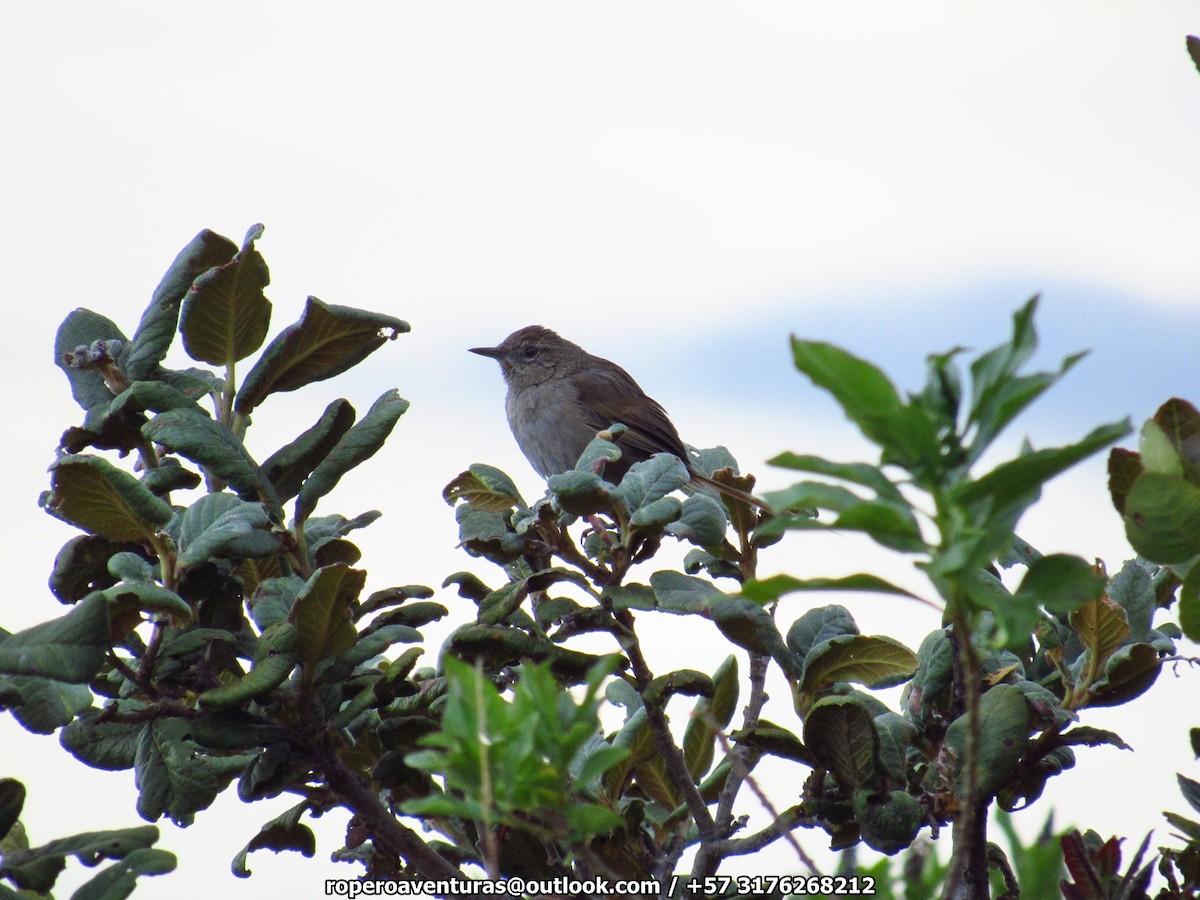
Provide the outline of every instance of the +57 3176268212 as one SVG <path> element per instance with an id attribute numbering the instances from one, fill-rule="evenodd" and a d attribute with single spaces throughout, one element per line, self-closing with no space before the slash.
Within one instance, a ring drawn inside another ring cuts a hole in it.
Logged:
<path id="1" fill-rule="evenodd" d="M 722 895 L 733 889 L 743 896 L 752 895 L 772 896 L 778 893 L 802 896 L 808 894 L 839 897 L 872 896 L 876 894 L 875 878 L 868 876 L 800 876 L 745 875 L 741 876 L 711 876 L 701 879 L 692 879 L 684 884 L 689 892 L 707 895 Z"/>

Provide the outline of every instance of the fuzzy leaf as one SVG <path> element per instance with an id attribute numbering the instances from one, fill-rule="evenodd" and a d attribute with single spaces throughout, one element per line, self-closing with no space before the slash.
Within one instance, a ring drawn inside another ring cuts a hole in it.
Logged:
<path id="1" fill-rule="evenodd" d="M 1200 488 L 1181 477 L 1150 472 L 1146 472 L 1137 479 L 1126 495 L 1124 515 L 1126 534 L 1133 548 L 1147 558 L 1163 564 L 1177 564 L 1184 563 L 1200 553 Z"/>
<path id="2" fill-rule="evenodd" d="M 810 695 L 837 682 L 857 682 L 874 689 L 902 683 L 912 677 L 918 666 L 917 656 L 900 642 L 888 637 L 851 634 L 832 638 L 814 647 L 806 657 L 801 690 Z"/>
<path id="3" fill-rule="evenodd" d="M 93 534 L 115 541 L 148 541 L 171 519 L 172 508 L 144 487 L 132 476 L 114 466 L 103 458 L 90 456 L 66 456 L 58 459 L 51 468 L 51 491 L 44 501 L 46 508 L 58 516 Z"/>
<path id="4" fill-rule="evenodd" d="M 179 253 L 154 291 L 151 302 L 143 314 L 136 331 L 121 359 L 122 368 L 130 382 L 150 378 L 159 363 L 164 359 L 173 340 L 179 317 L 180 304 L 197 277 L 213 267 L 227 263 L 237 251 L 237 245 L 225 237 L 206 229 L 197 234 Z"/>
<path id="5" fill-rule="evenodd" d="M 482 464 L 472 464 L 466 471 L 461 473 L 443 489 L 443 499 L 452 506 L 459 500 L 464 500 L 477 509 L 492 512 L 504 512 L 516 506 L 522 508 L 525 504 L 515 484 L 507 474 L 496 468 Z"/>
<path id="6" fill-rule="evenodd" d="M 87 683 L 95 677 L 104 663 L 110 637 L 109 617 L 107 603 L 102 593 L 94 592 L 80 602 L 65 615 L 15 633 L 0 636 L 0 675 L 27 675 L 75 684 Z"/>
<path id="7" fill-rule="evenodd" d="M 984 692 L 979 705 L 980 754 L 977 763 L 979 795 L 976 800 L 985 801 L 997 793 L 1015 770 L 1028 747 L 1032 721 L 1028 704 L 1022 691 L 1014 685 L 999 684 Z M 952 722 L 945 739 L 947 745 L 954 749 L 959 769 L 955 790 L 959 797 L 964 797 L 966 789 L 966 774 L 963 770 L 966 758 L 967 718 L 964 714 Z"/>
<path id="8" fill-rule="evenodd" d="M 296 500 L 296 520 L 301 523 L 308 518 L 320 498 L 329 493 L 346 473 L 376 453 L 383 445 L 399 418 L 410 406 L 393 388 L 377 399 L 363 419 L 349 429 L 303 483 Z"/>
<path id="9" fill-rule="evenodd" d="M 279 506 L 271 487 L 241 441 L 230 431 L 197 409 L 177 408 L 158 414 L 141 428 L 145 437 L 198 464 L 233 487 L 242 496 L 257 499 L 272 499 L 272 506 Z"/>
<path id="10" fill-rule="evenodd" d="M 353 569 L 339 563 L 319 569 L 311 577 L 297 596 L 289 617 L 297 632 L 297 650 L 308 671 L 319 661 L 350 651 L 357 639 L 357 634 L 351 622 L 351 606 L 357 598 L 365 582 L 366 571 Z"/>
<path id="11" fill-rule="evenodd" d="M 810 710 L 805 720 L 804 731 L 804 744 L 823 766 L 828 769 L 841 784 L 856 787 L 871 784 L 879 778 L 879 739 L 872 722 L 872 717 L 860 703 L 849 697 L 830 697 L 819 700 Z"/>
<path id="12" fill-rule="evenodd" d="M 274 338 L 253 366 L 236 397 L 234 410 L 246 416 L 271 393 L 292 391 L 311 383 L 336 376 L 357 364 L 389 340 L 410 330 L 408 323 L 390 316 L 340 306 L 328 305 L 310 296 L 301 318 Z"/>
<path id="13" fill-rule="evenodd" d="M 261 469 L 273 485 L 282 502 L 296 496 L 305 480 L 355 422 L 356 413 L 350 403 L 343 399 L 338 399 L 329 404 L 318 421 L 289 444 L 277 451 L 262 463 Z"/>
<path id="14" fill-rule="evenodd" d="M 193 359 L 226 368 L 261 348 L 269 327 L 271 306 L 262 290 L 269 282 L 269 272 L 261 254 L 253 247 L 264 228 L 258 224 L 249 230 L 241 248 L 230 261 L 209 269 L 195 279 L 183 300 L 179 315 L 179 325 L 185 350 Z"/>
<path id="15" fill-rule="evenodd" d="M 118 326 L 106 317 L 85 308 L 77 308 L 66 317 L 57 331 L 54 350 L 56 363 L 65 373 L 70 383 L 73 398 L 86 411 L 101 405 L 106 406 L 113 400 L 113 393 L 106 384 L 101 373 L 96 368 L 79 368 L 69 365 L 68 360 L 79 346 L 90 346 L 97 341 L 126 341 L 125 337 Z"/>

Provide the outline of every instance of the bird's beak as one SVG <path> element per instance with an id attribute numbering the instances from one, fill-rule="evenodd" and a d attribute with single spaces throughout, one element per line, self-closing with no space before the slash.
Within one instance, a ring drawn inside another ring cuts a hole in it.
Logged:
<path id="1" fill-rule="evenodd" d="M 499 360 L 504 359 L 505 355 L 504 351 L 498 347 L 484 347 L 480 348 L 470 348 L 469 352 Z"/>

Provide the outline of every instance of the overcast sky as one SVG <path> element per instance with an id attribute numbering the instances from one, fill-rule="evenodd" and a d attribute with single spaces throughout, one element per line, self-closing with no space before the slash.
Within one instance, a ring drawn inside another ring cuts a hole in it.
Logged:
<path id="1" fill-rule="evenodd" d="M 384 452 L 344 481 L 318 512 L 385 512 L 361 537 L 370 587 L 440 580 L 459 568 L 494 574 L 456 552 L 453 516 L 439 489 L 470 462 L 488 461 L 510 471 L 530 498 L 542 489 L 508 435 L 497 366 L 463 351 L 539 322 L 630 369 L 694 445 L 726 444 L 767 488 L 788 483 L 762 462 L 784 448 L 854 459 L 866 449 L 830 403 L 790 369 L 787 334 L 833 341 L 882 364 L 903 388 L 916 389 L 926 353 L 962 344 L 982 351 L 1006 337 L 1012 310 L 1041 291 L 1042 368 L 1083 347 L 1094 351 L 1010 436 L 1052 446 L 1127 414 L 1139 422 L 1172 394 L 1198 401 L 1200 81 L 1183 43 L 1200 25 L 1194 3 L 1056 2 L 668 3 L 28 4 L 0 0 L 0 243 L 0 294 L 8 317 L 9 439 L 3 442 L 6 586 L 0 625 L 15 630 L 62 613 L 44 586 L 57 548 L 74 533 L 36 508 L 59 433 L 82 418 L 52 357 L 54 330 L 74 306 L 95 308 L 130 332 L 177 250 L 205 226 L 238 240 L 255 221 L 267 225 L 259 246 L 272 270 L 273 333 L 296 318 L 307 295 L 407 318 L 414 328 L 342 379 L 268 401 L 256 414 L 250 444 L 263 457 L 314 419 L 330 397 L 345 396 L 361 411 L 391 386 L 414 403 Z M 1160 810 L 1184 808 L 1173 773 L 1198 773 L 1186 750 L 1197 674 L 1180 670 L 1132 708 L 1085 715 L 1085 723 L 1117 729 L 1138 751 L 1090 750 L 1019 823 L 1031 832 L 1056 802 L 1059 822 L 1168 841 Z M 30 786 L 25 818 L 36 843 L 82 829 L 137 825 L 131 773 L 95 773 L 0 717 L 0 771 Z M 1104 558 L 1114 571 L 1129 554 L 1097 460 L 1055 483 L 1021 530 L 1042 549 Z M 244 807 L 231 794 L 184 833 L 165 823 L 161 846 L 180 852 L 182 874 L 144 881 L 139 897 L 178 897 L 232 856 L 287 800 Z M 920 576 L 850 537 L 765 553 L 763 569 L 812 576 L 879 567 L 925 591 Z M 316 860 L 255 854 L 250 882 L 221 881 L 230 898 L 288 889 L 315 893 L 319 879 L 358 871 L 326 862 L 342 820 L 324 829 Z M 914 645 L 938 620 L 924 609 L 874 598 L 852 604 L 864 633 L 893 633 Z M 752 872 L 796 870 L 785 855 L 748 863 Z M 713 651 L 681 662 L 711 669 L 724 645 L 705 630 Z M 440 595 L 458 625 L 471 614 L 453 595 Z M 800 836 L 814 853 L 824 836 Z"/>

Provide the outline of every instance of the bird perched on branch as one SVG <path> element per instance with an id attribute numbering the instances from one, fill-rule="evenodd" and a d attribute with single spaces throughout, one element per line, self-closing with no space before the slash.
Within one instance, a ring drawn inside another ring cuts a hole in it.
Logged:
<path id="1" fill-rule="evenodd" d="M 506 414 L 515 439 L 531 465 L 544 478 L 570 471 L 596 433 L 619 422 L 629 429 L 620 437 L 621 459 L 607 462 L 603 474 L 607 480 L 618 483 L 630 466 L 663 451 L 677 457 L 687 466 L 694 482 L 706 484 L 724 494 L 766 510 L 765 502 L 732 486 L 719 483 L 693 467 L 683 443 L 662 406 L 648 396 L 625 370 L 609 360 L 593 355 L 549 329 L 534 324 L 514 332 L 496 347 L 471 348 L 471 352 L 498 360 L 507 387 Z"/>

